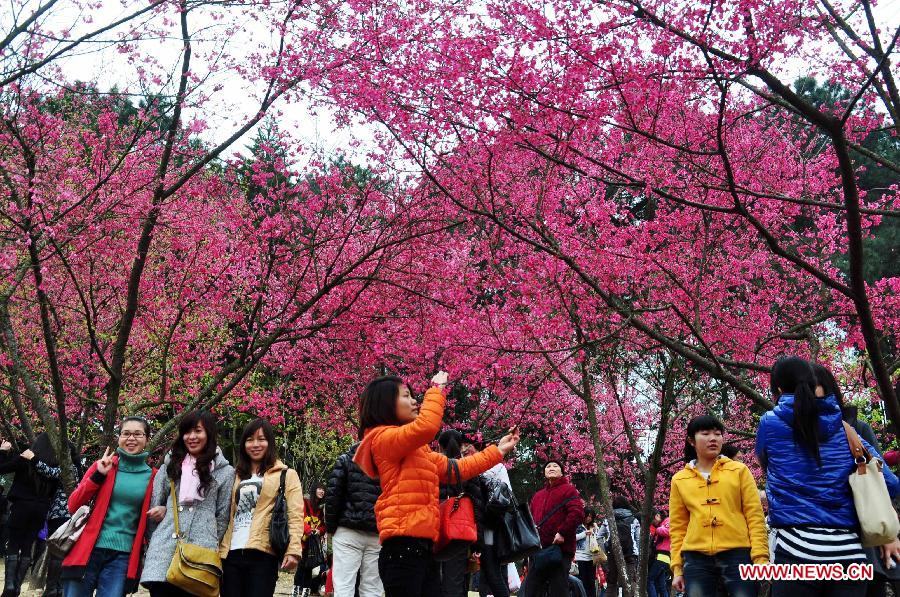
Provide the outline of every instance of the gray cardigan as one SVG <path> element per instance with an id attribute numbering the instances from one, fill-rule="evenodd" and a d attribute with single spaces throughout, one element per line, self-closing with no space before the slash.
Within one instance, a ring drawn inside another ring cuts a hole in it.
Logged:
<path id="1" fill-rule="evenodd" d="M 234 480 L 234 470 L 218 449 L 213 472 L 213 482 L 207 492 L 205 499 L 190 506 L 179 506 L 179 525 L 186 542 L 217 550 L 228 525 L 230 511 L 232 487 Z M 175 551 L 174 524 L 169 482 L 166 470 L 169 460 L 168 454 L 154 479 L 150 508 L 164 505 L 167 509 L 164 519 L 153 530 L 152 523 L 148 527 L 152 532 L 147 550 L 140 583 L 164 582 Z M 176 481 L 176 489 L 180 486 Z"/>

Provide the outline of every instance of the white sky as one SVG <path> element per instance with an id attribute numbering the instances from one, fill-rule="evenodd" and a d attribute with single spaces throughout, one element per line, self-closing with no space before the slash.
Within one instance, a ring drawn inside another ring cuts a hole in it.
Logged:
<path id="1" fill-rule="evenodd" d="M 209 127 L 202 136 L 211 142 L 223 141 L 256 110 L 261 86 L 254 87 L 227 68 L 209 77 L 210 68 L 224 48 L 229 55 L 236 57 L 249 54 L 259 49 L 276 47 L 277 38 L 258 21 L 231 23 L 234 29 L 229 32 L 227 20 L 216 20 L 207 6 L 191 13 L 189 21 L 195 53 L 192 71 L 201 77 L 208 77 L 202 87 L 208 91 L 217 83 L 222 89 L 211 94 L 212 99 L 201 109 Z M 87 45 L 78 53 L 58 62 L 65 79 L 95 82 L 102 91 L 115 85 L 121 90 L 144 95 L 137 77 L 138 68 L 143 68 L 159 77 L 149 90 L 174 94 L 174 83 L 180 67 L 181 43 L 175 23 L 171 23 L 171 37 L 144 42 L 140 51 L 156 60 L 156 64 L 129 63 L 128 57 L 108 46 Z M 281 129 L 291 134 L 304 148 L 300 155 L 310 160 L 313 156 L 333 156 L 342 152 L 358 162 L 365 162 L 367 151 L 373 148 L 374 128 L 369 125 L 360 124 L 349 129 L 335 127 L 333 113 L 324 108 L 311 109 L 312 102 L 301 100 L 277 103 L 272 112 Z M 70 27 L 76 32 L 85 26 L 73 0 L 60 0 L 61 9 L 45 27 L 60 30 Z M 94 14 L 94 23 L 110 22 L 139 5 L 132 0 L 105 0 Z M 877 8 L 885 33 L 900 25 L 900 0 L 881 0 Z M 252 131 L 224 155 L 243 150 L 253 135 Z M 812 65 L 792 64 L 785 70 L 803 75 Z M 0 12 L 0 31 L 7 31 L 12 14 Z"/>

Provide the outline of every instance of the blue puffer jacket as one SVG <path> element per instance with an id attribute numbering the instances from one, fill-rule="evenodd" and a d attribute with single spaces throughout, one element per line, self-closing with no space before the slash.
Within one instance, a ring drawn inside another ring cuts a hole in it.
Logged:
<path id="1" fill-rule="evenodd" d="M 785 394 L 780 397 L 778 405 L 761 418 L 756 440 L 756 453 L 767 473 L 767 492 L 770 526 L 775 528 L 793 526 L 817 526 L 850 529 L 858 529 L 858 523 L 848 479 L 855 465 L 842 424 L 841 411 L 834 396 L 828 396 L 820 400 L 820 456 L 822 465 L 818 466 L 814 458 L 795 442 L 792 430 L 794 395 Z M 889 493 L 892 497 L 900 493 L 900 481 L 886 465 L 883 469 Z M 863 444 L 873 457 L 881 458 L 880 454 L 863 439 Z"/>

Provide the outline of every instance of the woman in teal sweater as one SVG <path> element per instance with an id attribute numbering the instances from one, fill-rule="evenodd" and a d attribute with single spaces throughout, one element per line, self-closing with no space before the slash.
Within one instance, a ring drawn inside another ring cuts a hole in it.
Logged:
<path id="1" fill-rule="evenodd" d="M 118 447 L 114 453 L 108 450 L 89 470 L 69 499 L 69 510 L 73 513 L 81 506 L 94 500 L 94 505 L 81 536 L 64 560 L 62 573 L 66 597 L 89 597 L 95 593 L 99 597 L 120 597 L 136 589 L 149 503 L 155 470 L 147 464 L 148 454 L 145 450 L 149 437 L 149 425 L 144 419 L 132 417 L 124 420 L 120 429 Z"/>

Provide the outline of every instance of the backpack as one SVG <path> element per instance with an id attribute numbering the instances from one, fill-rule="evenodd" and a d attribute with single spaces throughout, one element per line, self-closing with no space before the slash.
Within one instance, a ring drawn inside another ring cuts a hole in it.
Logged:
<path id="1" fill-rule="evenodd" d="M 616 529 L 622 549 L 623 556 L 636 555 L 635 547 L 631 532 L 631 526 L 636 517 L 629 515 L 623 518 L 615 514 Z M 608 554 L 613 554 L 611 539 L 606 541 L 605 550 Z"/>

